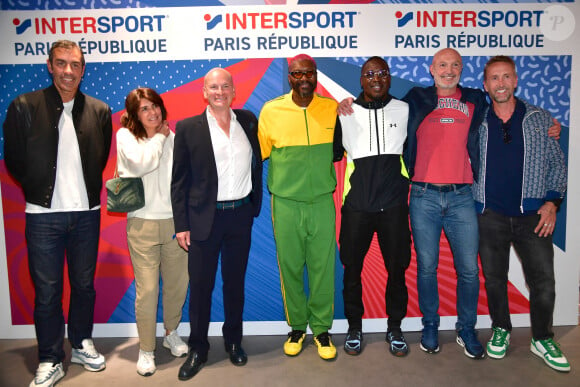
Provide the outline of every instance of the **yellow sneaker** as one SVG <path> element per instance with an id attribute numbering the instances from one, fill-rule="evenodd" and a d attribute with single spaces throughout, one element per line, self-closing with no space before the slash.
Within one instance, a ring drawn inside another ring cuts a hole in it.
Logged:
<path id="1" fill-rule="evenodd" d="M 328 332 L 324 332 L 314 337 L 314 341 L 318 348 L 318 353 L 321 358 L 325 360 L 335 360 L 337 353 L 336 348 L 331 341 L 331 337 Z"/>
<path id="2" fill-rule="evenodd" d="M 288 333 L 288 338 L 284 345 L 284 353 L 289 356 L 297 356 L 302 350 L 303 342 L 306 336 L 306 332 L 301 330 L 293 330 Z"/>

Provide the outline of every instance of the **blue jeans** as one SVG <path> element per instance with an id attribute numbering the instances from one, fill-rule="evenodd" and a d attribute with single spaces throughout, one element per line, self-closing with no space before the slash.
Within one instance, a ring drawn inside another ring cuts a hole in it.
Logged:
<path id="1" fill-rule="evenodd" d="M 94 280 L 98 251 L 100 224 L 100 210 L 74 212 L 62 212 L 43 214 L 26 214 L 26 225 L 25 230 L 28 252 L 29 269 L 35 289 L 35 298 L 34 319 L 38 345 L 39 362 L 62 362 L 65 356 L 63 348 L 65 320 L 64 320 L 62 302 L 65 253 L 67 258 L 69 279 L 71 290 L 68 319 L 68 337 L 73 348 L 81 348 L 82 340 L 92 336 L 95 298 Z"/>
<path id="2" fill-rule="evenodd" d="M 526 282 L 530 290 L 530 314 L 533 339 L 541 340 L 553 337 L 552 322 L 555 298 L 554 255 L 552 237 L 539 237 L 533 232 L 540 218 L 537 214 L 519 217 L 508 217 L 488 209 L 478 216 L 480 231 L 480 253 L 487 294 L 489 310 L 493 327 L 499 327 L 511 331 L 512 327 L 511 323 L 507 290 L 510 248 L 512 244 L 521 261 Z"/>
<path id="3" fill-rule="evenodd" d="M 417 274 L 419 307 L 423 315 L 423 325 L 439 325 L 440 318 L 438 313 L 439 301 L 437 273 L 441 230 L 445 232 L 453 254 L 454 264 L 457 275 L 456 304 L 458 318 L 456 327 L 458 331 L 464 328 L 474 329 L 477 319 L 477 310 L 479 291 L 478 244 L 478 222 L 470 185 L 462 185 L 447 191 L 438 190 L 432 185 L 426 187 L 425 183 L 412 183 L 410 198 L 410 217 L 412 233 L 417 257 Z"/>

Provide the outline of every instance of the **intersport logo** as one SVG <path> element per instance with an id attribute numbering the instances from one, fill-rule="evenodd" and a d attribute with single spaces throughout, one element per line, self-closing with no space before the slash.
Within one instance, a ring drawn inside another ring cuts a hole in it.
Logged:
<path id="1" fill-rule="evenodd" d="M 437 11 L 417 11 L 404 13 L 400 11 L 396 11 L 397 26 L 401 28 L 408 25 L 414 28 L 431 28 L 435 27 L 456 28 L 494 28 L 499 26 L 503 26 L 511 28 L 532 27 L 539 27 L 543 13 L 544 15 L 544 10 L 536 10 L 532 11 L 528 10 L 501 10 L 490 11 L 486 10 L 478 11 L 441 10 Z"/>
<path id="2" fill-rule="evenodd" d="M 312 11 L 300 12 L 295 11 L 293 12 L 252 12 L 226 13 L 214 15 L 208 14 L 204 15 L 207 30 L 212 30 L 221 25 L 226 30 L 255 30 L 313 28 L 319 28 L 323 29 L 330 28 L 353 28 L 355 24 L 355 18 L 359 13 L 355 11 L 311 12 Z"/>
<path id="3" fill-rule="evenodd" d="M 154 32 L 159 32 L 163 31 L 163 23 L 166 18 L 166 15 L 147 15 L 135 16 L 132 15 L 128 16 L 111 16 L 89 17 L 80 16 L 76 17 L 45 17 L 20 20 L 19 18 L 14 18 L 12 22 L 15 27 L 16 35 L 21 35 L 30 30 L 36 35 L 86 34 L 126 32 L 131 33 Z"/>

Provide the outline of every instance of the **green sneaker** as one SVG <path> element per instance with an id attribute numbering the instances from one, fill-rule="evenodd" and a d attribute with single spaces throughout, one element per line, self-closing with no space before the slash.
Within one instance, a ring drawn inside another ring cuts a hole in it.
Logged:
<path id="1" fill-rule="evenodd" d="M 558 345 L 554 342 L 552 338 L 542 340 L 538 340 L 532 339 L 530 349 L 532 353 L 539 357 L 543 359 L 546 364 L 550 367 L 558 371 L 566 372 L 570 372 L 570 365 L 566 358 L 561 351 Z"/>
<path id="2" fill-rule="evenodd" d="M 505 357 L 510 341 L 510 332 L 502 328 L 498 327 L 495 327 L 491 329 L 493 332 L 491 337 L 487 344 L 487 353 L 489 357 L 496 359 L 501 359 Z"/>

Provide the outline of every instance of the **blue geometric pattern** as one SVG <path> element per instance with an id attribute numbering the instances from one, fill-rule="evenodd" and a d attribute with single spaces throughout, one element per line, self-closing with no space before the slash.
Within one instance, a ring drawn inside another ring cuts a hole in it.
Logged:
<path id="1" fill-rule="evenodd" d="M 163 93 L 200 78 L 211 68 L 218 66 L 225 67 L 235 64 L 241 60 L 191 60 L 184 61 L 88 63 L 82 86 L 87 93 L 103 100 L 109 104 L 114 112 L 123 110 L 125 95 L 136 86 L 149 86 Z M 266 260 L 261 257 L 276 257 L 270 219 L 269 193 L 264 187 L 264 203 L 261 216 L 256 220 L 254 227 L 254 241 L 250 255 L 247 283 L 246 295 L 247 305 L 244 318 L 252 321 L 284 319 L 277 264 L 276 259 Z M 564 126 L 560 143 L 567 155 L 568 123 L 570 114 L 569 97 L 571 70 L 571 56 L 528 57 L 530 56 L 515 57 L 519 73 L 519 83 L 525 99 L 548 110 L 561 121 Z M 21 93 L 46 87 L 51 83 L 45 64 L 31 65 L 0 65 L 0 122 L 4 121 L 5 112 L 11 100 Z M 400 99 L 412 86 L 433 84 L 428 68 L 432 57 L 387 57 L 392 73 L 391 93 Z M 246 102 L 245 107 L 258 115 L 264 102 L 288 91 L 286 59 L 274 59 L 258 85 Z M 355 96 L 361 89 L 358 78 L 360 67 L 367 58 L 353 57 L 349 58 L 317 58 L 318 68 Z M 465 57 L 462 84 L 471 87 L 482 87 L 483 67 L 489 57 Z M 134 291 L 131 287 L 112 316 L 111 321 L 131 321 L 129 312 L 133 313 Z M 217 273 L 212 321 L 223 321 L 223 307 L 221 297 L 221 276 Z M 564 249 L 565 233 L 562 226 L 566 224 L 566 200 L 560 210 L 558 226 L 554 238 L 554 243 Z M 342 302 L 336 302 L 336 315 L 341 316 Z M 337 270 L 337 284 L 341 283 L 341 271 Z M 550 74 L 551 80 L 545 80 L 546 74 Z M 264 310 L 264 305 L 268 305 L 268 311 Z"/>
<path id="2" fill-rule="evenodd" d="M 161 94 L 203 77 L 208 70 L 214 67 L 228 67 L 240 61 L 238 60 L 222 59 L 200 61 L 192 60 L 153 62 L 104 62 L 87 63 L 85 73 L 80 88 L 89 94 L 106 102 L 111 108 L 113 113 L 124 109 L 124 102 L 128 92 L 140 86 L 153 88 Z M 52 83 L 46 64 L 25 65 L 0 65 L 0 122 L 4 121 L 5 114 L 10 102 L 20 94 L 47 87 Z M 3 159 L 3 139 L 0 139 L 0 159 Z"/>
<path id="3" fill-rule="evenodd" d="M 129 91 L 139 86 L 152 87 L 161 94 L 201 78 L 210 68 L 231 66 L 241 60 L 197 60 L 99 63 L 88 63 L 81 89 L 109 104 L 114 112 L 123 111 L 125 97 Z M 254 221 L 253 240 L 247 273 L 245 321 L 284 320 L 283 308 L 271 221 L 269 193 L 264 186 L 264 200 L 261 216 Z M 571 56 L 514 56 L 519 74 L 519 87 L 515 94 L 547 110 L 562 123 L 563 127 L 560 143 L 567 155 L 570 111 Z M 239 5 L 235 1 L 187 0 L 0 0 L 0 10 L 112 9 L 129 8 Z M 41 89 L 50 85 L 50 77 L 45 64 L 29 65 L 0 65 L 0 122 L 4 121 L 6 110 L 10 102 L 18 95 L 29 91 Z M 391 67 L 392 81 L 391 93 L 400 99 L 414 85 L 429 85 L 433 83 L 429 70 L 431 56 L 401 57 L 385 57 Z M 258 115 L 264 102 L 288 91 L 286 59 L 274 59 L 261 80 L 244 106 Z M 358 73 L 366 58 L 358 57 L 317 59 L 320 70 L 355 96 L 360 92 Z M 483 56 L 463 57 L 464 66 L 461 85 L 482 88 L 483 67 L 489 57 Z M 110 322 L 133 322 L 135 290 L 133 282 L 111 317 Z M 522 1 L 468 0 L 458 1 L 436 0 L 394 0 L 374 2 L 389 4 L 462 3 L 552 3 L 548 1 L 526 0 Z M 219 267 L 213 296 L 212 321 L 223 321 L 222 282 Z M 566 200 L 560 209 L 554 243 L 564 249 L 566 215 Z M 336 318 L 343 318 L 341 290 L 342 268 L 337 256 L 335 314 Z M 302 0 L 298 4 L 328 4 L 330 1 L 314 1 Z M 0 159 L 3 158 L 3 139 L 0 137 Z M 264 5 L 264 0 L 243 2 Z M 187 321 L 187 303 L 183 317 Z M 265 182 L 268 162 L 264 167 Z"/>
<path id="4" fill-rule="evenodd" d="M 554 118 L 558 119 L 562 126 L 559 143 L 567 160 L 569 153 L 570 90 L 571 80 L 571 68 L 572 56 L 513 56 L 518 74 L 518 88 L 515 93 L 516 96 L 549 111 Z M 389 65 L 392 77 L 390 93 L 397 98 L 402 98 L 412 86 L 428 86 L 434 83 L 429 71 L 432 57 L 427 57 L 384 57 Z M 490 57 L 486 56 L 464 56 L 463 61 L 463 69 L 461 83 L 464 87 L 483 88 L 483 67 Z M 553 243 L 565 252 L 566 244 L 567 195 L 560 206 L 557 225 L 553 235 Z M 348 64 L 359 69 L 368 57 L 345 57 L 334 59 L 344 64 Z M 357 77 L 350 80 L 345 80 L 343 87 L 355 96 L 360 92 L 360 85 Z M 341 74 L 353 74 L 355 70 L 347 69 L 341 72 L 323 69 L 332 78 Z M 319 68 L 329 61 L 329 59 L 319 59 Z M 552 78 L 546 79 L 549 73 Z M 334 68 L 340 68 L 337 63 Z"/>
<path id="5" fill-rule="evenodd" d="M 513 56 L 512 58 L 516 63 L 519 87 L 516 91 L 515 95 L 528 101 L 532 104 L 546 109 L 564 126 L 569 126 L 570 116 L 570 93 L 572 56 Z M 406 57 L 385 57 L 389 65 L 392 77 L 410 81 L 424 86 L 434 84 L 429 69 L 433 57 Z M 466 87 L 483 88 L 483 68 L 490 56 L 464 56 L 461 85 Z M 356 65 L 360 67 L 368 57 L 349 57 L 347 58 L 336 58 L 336 60 Z M 547 79 L 548 73 L 551 78 Z"/>
<path id="6" fill-rule="evenodd" d="M 102 0 L 51 0 L 47 1 L 13 0 L 0 0 L 0 10 L 44 10 L 67 9 L 108 9 L 129 8 L 162 7 L 207 6 L 221 6 L 228 5 L 235 6 L 241 4 L 233 0 L 226 0 L 222 1 L 212 0 Z M 494 4 L 501 3 L 549 3 L 560 2 L 569 3 L 574 2 L 574 0 L 506 0 L 414 0 L 374 0 L 372 4 L 469 4 L 490 3 Z M 298 0 L 299 5 L 329 4 L 331 0 Z M 264 5 L 266 0 L 261 0 L 247 1 L 242 2 L 245 5 Z M 351 3 L 356 4 L 357 0 L 352 0 Z"/>
<path id="7" fill-rule="evenodd" d="M 207 6 L 220 6 L 227 2 L 212 0 L 197 0 L 193 1 L 173 0 L 56 0 L 42 1 L 38 0 L 34 1 L 28 0 L 1 0 L 0 5 L 0 10 L 45 10 L 68 9 L 107 9 L 130 8 L 161 7 Z M 256 4 L 264 4 L 263 1 L 256 1 Z"/>

